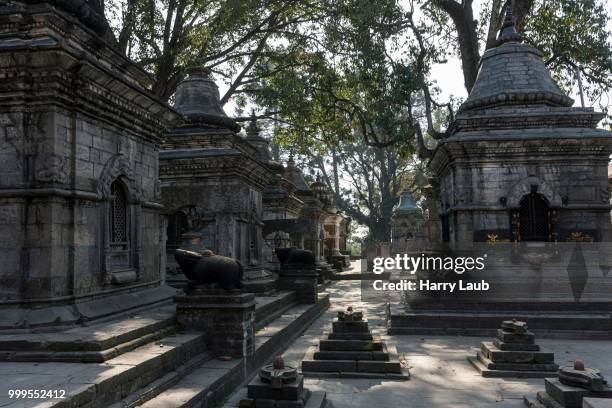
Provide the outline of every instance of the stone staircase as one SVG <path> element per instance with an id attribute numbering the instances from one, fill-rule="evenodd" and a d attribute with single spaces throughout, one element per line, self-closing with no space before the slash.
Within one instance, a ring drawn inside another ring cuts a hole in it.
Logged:
<path id="1" fill-rule="evenodd" d="M 329 305 L 329 295 L 320 295 L 319 302 L 313 305 L 298 305 L 291 308 L 267 325 L 256 332 L 255 337 L 255 354 L 251 362 L 247 364 L 242 360 L 220 361 L 214 358 L 203 364 L 176 384 L 140 406 L 144 408 L 199 407 L 211 408 L 217 406 L 230 395 L 233 390 L 250 377 L 254 370 L 268 361 L 274 356 L 279 354 L 313 322 Z M 118 404 L 115 408 L 123 407 Z"/>
<path id="2" fill-rule="evenodd" d="M 309 326 L 329 305 L 329 295 L 323 293 L 316 304 L 302 305 L 295 303 L 295 292 L 287 291 L 273 296 L 257 297 L 255 317 L 256 316 L 255 354 L 248 362 L 243 359 L 220 360 L 207 353 L 205 342 L 206 332 L 178 332 L 175 323 L 173 306 L 140 313 L 134 316 L 89 327 L 81 327 L 58 333 L 38 333 L 5 335 L 0 340 L 0 356 L 6 363 L 25 367 L 29 364 L 46 375 L 57 372 L 55 388 L 66 390 L 66 397 L 48 406 L 77 408 L 136 407 L 211 407 L 219 404 L 258 367 L 280 352 Z M 84 359 L 90 364 L 83 364 Z"/>

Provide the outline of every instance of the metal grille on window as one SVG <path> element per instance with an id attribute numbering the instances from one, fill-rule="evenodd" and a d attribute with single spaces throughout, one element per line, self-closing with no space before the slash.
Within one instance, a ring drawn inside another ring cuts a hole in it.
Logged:
<path id="1" fill-rule="evenodd" d="M 125 193 L 123 188 L 119 182 L 115 181 L 111 186 L 112 203 L 111 204 L 111 218 L 112 238 L 112 242 L 127 242 L 127 202 Z"/>

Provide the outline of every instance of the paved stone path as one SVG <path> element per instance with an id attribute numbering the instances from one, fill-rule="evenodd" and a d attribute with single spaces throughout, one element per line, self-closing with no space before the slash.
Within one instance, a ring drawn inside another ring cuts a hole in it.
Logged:
<path id="1" fill-rule="evenodd" d="M 324 390 L 335 408 L 391 408 L 404 407 L 413 408 L 450 407 L 454 408 L 495 407 L 522 407 L 523 395 L 535 396 L 536 392 L 543 389 L 543 379 L 487 379 L 480 376 L 467 360 L 467 356 L 475 355 L 480 342 L 486 338 L 456 336 L 387 336 L 384 323 L 385 312 L 383 303 L 361 302 L 359 281 L 339 281 L 328 288 L 332 303 L 330 309 L 315 322 L 284 354 L 286 363 L 297 367 L 309 346 L 318 344 L 318 340 L 324 331 L 331 329 L 331 322 L 337 311 L 350 305 L 362 309 L 374 333 L 380 335 L 388 342 L 396 344 L 399 354 L 407 359 L 411 374 L 411 381 L 366 380 L 358 379 L 322 379 L 306 378 L 305 385 L 312 390 Z M 612 343 L 608 341 L 558 340 L 539 339 L 538 343 L 544 348 L 555 352 L 556 361 L 561 365 L 569 364 L 576 356 L 580 356 L 589 366 L 598 367 L 607 378 L 612 379 Z M 235 407 L 240 399 L 244 397 L 246 389 L 242 388 L 231 397 L 226 406 Z"/>

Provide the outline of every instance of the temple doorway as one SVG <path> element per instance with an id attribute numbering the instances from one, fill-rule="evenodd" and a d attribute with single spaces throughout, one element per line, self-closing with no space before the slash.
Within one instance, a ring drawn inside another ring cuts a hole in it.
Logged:
<path id="1" fill-rule="evenodd" d="M 547 201 L 541 194 L 535 193 L 530 193 L 523 198 L 520 203 L 520 237 L 521 241 L 548 241 L 550 236 L 549 217 L 549 206 Z"/>

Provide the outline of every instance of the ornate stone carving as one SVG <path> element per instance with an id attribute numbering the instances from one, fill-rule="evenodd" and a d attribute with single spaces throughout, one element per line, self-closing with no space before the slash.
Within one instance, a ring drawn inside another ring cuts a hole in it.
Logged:
<path id="1" fill-rule="evenodd" d="M 34 179 L 37 181 L 59 183 L 66 183 L 68 180 L 68 164 L 66 158 L 55 154 L 45 153 L 37 156 L 34 160 Z"/>
<path id="2" fill-rule="evenodd" d="M 100 198 L 106 198 L 110 197 L 110 191 L 112 182 L 118 178 L 123 177 L 130 181 L 129 186 L 129 190 L 130 198 L 134 201 L 143 201 L 143 193 L 141 188 L 135 181 L 135 173 L 131 166 L 129 161 L 122 154 L 117 154 L 110 158 L 105 165 L 96 184 L 96 192 Z"/>
<path id="3" fill-rule="evenodd" d="M 537 193 L 545 197 L 548 201 L 551 207 L 562 207 L 562 200 L 559 194 L 557 193 L 544 181 L 535 176 L 530 176 L 521 180 L 511 188 L 507 195 L 507 206 L 511 208 L 519 207 L 522 199 L 527 195 L 533 192 L 534 187 Z"/>

